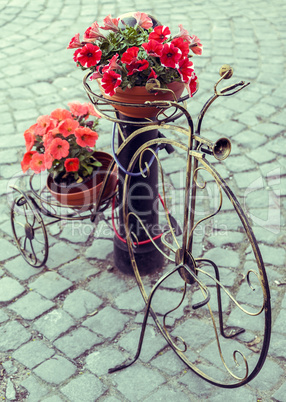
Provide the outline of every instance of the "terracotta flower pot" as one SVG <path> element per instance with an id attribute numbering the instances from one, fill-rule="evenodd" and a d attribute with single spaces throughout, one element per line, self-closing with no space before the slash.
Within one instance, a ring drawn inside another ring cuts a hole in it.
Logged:
<path id="1" fill-rule="evenodd" d="M 105 99 L 112 100 L 125 103 L 134 104 L 143 104 L 147 101 L 152 101 L 168 100 L 173 101 L 174 99 L 172 92 L 165 92 L 151 93 L 146 90 L 144 86 L 136 86 L 131 89 L 127 88 L 123 91 L 120 87 L 116 88 L 116 93 L 112 96 L 106 95 L 100 83 L 100 80 L 97 80 L 100 90 L 102 94 Z M 116 104 L 112 104 L 112 106 L 123 114 L 129 117 L 138 118 L 152 118 L 156 116 L 160 110 L 158 107 L 150 107 L 146 106 L 142 107 L 128 106 L 123 106 Z M 183 92 L 185 88 L 184 83 L 175 81 L 167 85 L 169 89 L 173 90 L 178 100 Z"/>
<path id="2" fill-rule="evenodd" d="M 89 206 L 96 202 L 107 170 L 108 170 L 109 165 L 113 158 L 110 154 L 103 152 L 95 152 L 95 158 L 103 164 L 88 178 L 82 183 L 76 183 L 66 186 L 62 186 L 56 183 L 51 174 L 47 177 L 47 187 L 53 197 L 63 205 L 82 207 L 83 206 Z M 114 191 L 117 183 L 117 166 L 115 164 L 107 182 L 105 189 L 102 196 L 102 201 L 110 197 Z"/>

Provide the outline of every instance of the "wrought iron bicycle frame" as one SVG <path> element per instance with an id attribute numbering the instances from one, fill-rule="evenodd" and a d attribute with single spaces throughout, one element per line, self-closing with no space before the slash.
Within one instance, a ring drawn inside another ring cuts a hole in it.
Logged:
<path id="1" fill-rule="evenodd" d="M 148 141 L 135 152 L 129 163 L 127 171 L 131 173 L 138 162 L 142 176 L 149 176 L 149 165 L 142 166 L 142 157 L 145 152 L 150 152 L 157 161 L 163 188 L 162 198 L 169 229 L 162 237 L 162 241 L 169 254 L 165 253 L 154 241 L 140 218 L 128 210 L 127 201 L 131 175 L 126 174 L 123 186 L 123 212 L 126 241 L 134 274 L 146 306 L 136 355 L 123 364 L 109 370 L 113 372 L 128 367 L 136 361 L 140 355 L 149 314 L 172 349 L 187 366 L 205 380 L 215 385 L 226 388 L 234 388 L 245 384 L 252 380 L 260 371 L 266 358 L 270 342 L 271 328 L 271 316 L 270 293 L 266 272 L 260 251 L 249 222 L 238 201 L 226 182 L 206 159 L 206 154 L 214 154 L 215 144 L 201 136 L 201 128 L 203 119 L 207 110 L 216 99 L 222 96 L 231 96 L 250 84 L 242 81 L 219 90 L 218 86 L 221 81 L 232 77 L 232 68 L 223 69 L 220 78 L 214 87 L 214 93 L 203 107 L 198 117 L 195 130 L 192 119 L 186 107 L 187 96 L 178 100 L 174 97 L 174 101 L 166 101 L 148 102 L 144 105 L 129 104 L 107 100 L 93 92 L 87 82 L 90 73 L 84 77 L 84 87 L 98 114 L 118 125 L 122 141 L 116 152 L 117 157 L 121 153 L 125 146 L 137 136 L 154 128 L 176 131 L 186 136 L 187 144 L 164 137 Z M 259 271 L 249 270 L 246 276 L 249 286 L 251 286 L 250 277 L 251 272 L 258 278 L 263 294 L 263 302 L 261 308 L 253 313 L 241 306 L 221 282 L 218 266 L 211 260 L 193 257 L 192 252 L 194 230 L 203 221 L 217 214 L 221 210 L 223 193 L 228 197 L 240 219 L 252 248 Z M 181 302 L 174 310 L 182 304 L 187 290 L 195 283 L 202 292 L 203 298 L 201 302 L 192 305 L 194 311 L 207 304 L 213 326 L 219 354 L 226 371 L 236 382 L 228 383 L 216 380 L 207 374 L 190 361 L 185 354 L 187 346 L 183 340 L 183 350 L 178 346 L 168 331 L 166 323 L 168 312 L 164 315 L 162 324 L 151 304 L 157 290 L 175 272 L 179 273 L 184 282 L 184 289 Z M 62 205 L 43 197 L 44 189 L 40 193 L 33 187 L 33 175 L 30 179 L 30 187 L 32 195 L 28 195 L 17 186 L 12 187 L 19 194 L 15 200 L 11 212 L 12 229 L 19 249 L 30 264 L 36 267 L 44 265 L 48 257 L 48 240 L 41 214 L 53 219 L 49 225 L 62 220 L 80 220 L 89 219 L 94 222 L 96 215 L 109 207 L 111 199 L 101 201 L 108 177 L 108 173 L 99 194 L 97 203 L 88 207 L 84 214 L 80 214 L 75 207 L 67 215 L 56 214 L 54 209 Z M 255 366 L 250 373 L 246 357 L 236 349 L 233 353 L 233 360 L 237 362 L 237 355 L 241 355 L 245 365 L 245 375 L 240 377 L 233 373 L 226 364 L 221 350 L 218 332 L 215 321 L 215 317 L 209 304 L 210 296 L 208 288 L 199 278 L 200 273 L 210 277 L 215 284 L 217 292 L 219 331 L 224 338 L 233 338 L 244 332 L 243 328 L 233 326 L 225 327 L 223 317 L 221 298 L 221 290 L 245 313 L 251 316 L 257 316 L 264 312 L 264 336 L 259 358 Z M 177 147 L 186 152 L 186 172 L 182 245 L 178 243 L 168 212 L 164 182 L 164 173 L 158 156 L 153 146 L 164 147 L 169 145 Z M 148 296 L 137 266 L 134 251 L 136 244 L 136 237 L 129 227 L 129 219 L 131 215 L 135 216 L 152 243 L 170 261 L 174 262 L 176 266 L 158 280 Z M 34 224 L 25 224 L 25 241 L 32 242 L 35 230 L 34 225 L 36 221 L 44 235 L 44 259 L 38 262 L 35 253 L 30 262 L 18 239 L 15 229 L 15 211 L 17 207 L 27 207 L 32 211 Z M 200 186 L 197 181 L 198 172 L 203 169 L 211 175 L 219 189 L 220 199 L 218 210 L 195 223 L 196 197 L 197 190 Z M 152 106 L 158 108 L 158 114 L 154 122 L 146 120 L 131 123 L 140 127 L 125 139 L 118 124 L 130 123 L 121 119 L 113 112 L 116 104 L 141 108 Z M 220 145 L 226 145 L 226 149 L 222 149 L 222 160 L 229 155 L 230 143 L 224 137 Z M 187 128 L 172 124 L 181 117 L 186 117 Z M 204 263 L 213 266 L 214 276 L 200 268 Z M 116 160 L 112 160 L 107 173 L 112 171 Z M 167 240 L 168 234 L 173 240 L 175 247 Z M 170 115 L 165 114 L 166 110 L 172 110 Z M 159 92 L 162 88 L 152 88 Z"/>

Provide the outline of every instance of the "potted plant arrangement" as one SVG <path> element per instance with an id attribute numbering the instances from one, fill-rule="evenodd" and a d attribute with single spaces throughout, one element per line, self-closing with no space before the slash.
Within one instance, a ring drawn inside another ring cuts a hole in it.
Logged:
<path id="1" fill-rule="evenodd" d="M 96 142 L 99 134 L 95 131 L 100 116 L 96 113 L 92 104 L 86 103 L 72 102 L 68 104 L 70 110 L 60 108 L 56 109 L 49 115 L 39 116 L 36 122 L 24 132 L 26 147 L 26 152 L 21 163 L 22 171 L 26 172 L 30 169 L 37 174 L 45 170 L 49 172 L 47 180 L 47 188 L 56 199 L 64 205 L 75 206 L 91 205 L 96 202 L 105 175 L 112 160 L 112 156 L 105 152 L 96 151 Z M 117 180 L 117 172 L 115 167 L 109 177 L 102 197 L 106 200 L 114 191 Z"/>
<path id="2" fill-rule="evenodd" d="M 186 87 L 190 98 L 197 91 L 197 79 L 191 59 L 193 54 L 200 55 L 202 51 L 202 45 L 197 35 L 190 35 L 186 29 L 180 24 L 178 33 L 172 37 L 169 27 L 162 25 L 152 17 L 142 12 L 134 13 L 126 14 L 118 18 L 112 18 L 110 14 L 104 19 L 101 27 L 96 21 L 86 30 L 81 41 L 79 34 L 75 35 L 68 44 L 68 49 L 75 49 L 73 56 L 74 61 L 84 70 L 90 70 L 89 79 L 98 81 L 103 97 L 121 102 L 142 104 L 146 101 L 167 100 L 174 100 L 174 95 L 168 89 L 174 92 L 178 99 Z M 148 108 L 146 117 L 151 117 L 157 114 L 156 108 Z M 131 115 L 136 112 L 121 108 L 113 105 L 128 116 L 137 117 Z M 147 86 L 151 82 L 156 85 Z M 139 110 L 140 116 L 143 110 Z"/>

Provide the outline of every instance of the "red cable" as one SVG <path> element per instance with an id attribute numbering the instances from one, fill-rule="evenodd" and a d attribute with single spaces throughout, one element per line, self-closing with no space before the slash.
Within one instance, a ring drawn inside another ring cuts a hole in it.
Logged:
<path id="1" fill-rule="evenodd" d="M 113 197 L 112 206 L 112 224 L 115 234 L 119 240 L 126 244 L 127 242 L 125 239 L 120 236 L 116 228 L 114 218 L 115 201 L 115 197 Z M 150 243 L 152 240 L 154 241 L 160 238 L 163 234 L 163 231 L 162 233 L 154 237 L 154 238 L 138 242 L 137 245 L 142 245 Z M 164 202 L 160 194 L 158 194 L 160 200 L 164 208 Z"/>

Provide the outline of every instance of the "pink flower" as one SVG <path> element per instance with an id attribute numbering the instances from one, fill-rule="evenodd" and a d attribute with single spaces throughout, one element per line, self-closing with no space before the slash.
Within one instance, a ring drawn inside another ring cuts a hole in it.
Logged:
<path id="1" fill-rule="evenodd" d="M 59 160 L 68 156 L 69 152 L 70 145 L 69 145 L 68 141 L 60 139 L 61 138 L 54 138 L 50 144 L 48 150 L 51 155 L 56 159 Z"/>
<path id="2" fill-rule="evenodd" d="M 57 122 L 48 115 L 42 115 L 44 116 L 39 116 L 37 120 L 37 125 L 35 131 L 36 135 L 38 135 L 42 136 L 52 129 L 55 128 Z"/>
<path id="3" fill-rule="evenodd" d="M 45 158 L 44 154 L 40 154 L 36 152 L 33 155 L 30 162 L 30 168 L 36 173 L 40 173 L 40 172 L 45 170 L 46 169 L 45 162 Z"/>
<path id="4" fill-rule="evenodd" d="M 178 71 L 181 77 L 181 80 L 184 82 L 189 82 L 190 78 L 192 75 L 194 71 L 193 65 L 193 61 L 192 63 L 187 57 L 185 58 L 180 60 L 179 63 Z"/>
<path id="5" fill-rule="evenodd" d="M 145 29 L 148 29 L 152 27 L 153 25 L 152 19 L 145 13 L 141 12 L 135 12 L 133 15 L 137 22 L 138 26 L 140 26 Z"/>
<path id="6" fill-rule="evenodd" d="M 101 34 L 99 28 L 100 28 L 97 22 L 94 22 L 85 32 L 83 36 L 84 43 L 85 42 L 93 42 L 97 39 L 101 38 L 105 39 L 105 36 Z"/>
<path id="7" fill-rule="evenodd" d="M 77 54 L 76 61 L 78 62 L 84 67 L 88 68 L 96 65 L 100 61 L 102 53 L 99 47 L 90 43 L 89 43 L 84 46 L 80 50 Z"/>
<path id="8" fill-rule="evenodd" d="M 121 18 L 115 18 L 113 19 L 110 14 L 102 21 L 104 22 L 104 26 L 99 28 L 106 30 L 110 30 L 114 32 L 117 32 L 119 30 L 118 26 L 120 19 Z"/>
<path id="9" fill-rule="evenodd" d="M 137 56 L 139 51 L 139 47 L 134 47 L 136 46 L 128 48 L 126 52 L 124 52 L 121 58 L 121 62 L 126 64 L 130 64 L 135 60 L 137 60 Z"/>
<path id="10" fill-rule="evenodd" d="M 33 156 L 36 152 L 37 151 L 29 151 L 24 154 L 23 159 L 21 163 L 21 167 L 24 174 L 30 167 L 30 163 Z"/>
<path id="11" fill-rule="evenodd" d="M 102 74 L 98 71 L 95 72 L 89 76 L 89 80 L 93 81 L 91 80 L 93 80 L 102 78 Z"/>
<path id="12" fill-rule="evenodd" d="M 171 42 L 174 46 L 179 48 L 181 50 L 182 54 L 181 58 L 187 57 L 189 53 L 189 46 L 188 42 L 187 42 L 181 38 L 176 38 L 171 41 Z"/>
<path id="13" fill-rule="evenodd" d="M 31 150 L 35 142 L 35 136 L 36 138 L 35 130 L 37 126 L 37 124 L 34 124 L 28 129 L 24 132 L 25 143 L 27 152 Z"/>
<path id="14" fill-rule="evenodd" d="M 64 164 L 67 173 L 68 172 L 74 172 L 78 171 L 80 162 L 78 158 L 67 158 Z"/>
<path id="15" fill-rule="evenodd" d="M 160 57 L 162 53 L 163 47 L 163 45 L 159 42 L 153 39 L 152 39 L 147 43 L 143 43 L 142 46 L 144 48 L 148 55 L 156 57 Z"/>
<path id="16" fill-rule="evenodd" d="M 50 169 L 52 166 L 54 159 L 50 153 L 49 152 L 45 152 L 44 155 L 45 167 L 46 169 Z"/>
<path id="17" fill-rule="evenodd" d="M 163 49 L 162 54 L 160 58 L 161 64 L 165 66 L 165 67 L 176 68 L 177 64 L 180 59 L 182 54 L 179 48 L 175 47 L 172 43 L 167 43 L 163 45 Z"/>
<path id="18" fill-rule="evenodd" d="M 191 77 L 190 76 L 189 82 L 185 84 L 186 87 L 188 91 L 190 97 L 192 97 L 195 92 L 196 92 L 197 88 L 197 77 L 194 71 Z"/>
<path id="19" fill-rule="evenodd" d="M 103 73 L 107 71 L 107 70 L 111 70 L 122 69 L 122 68 L 117 62 L 119 56 L 117 52 L 109 61 L 109 63 L 105 66 L 103 67 L 102 71 Z"/>
<path id="20" fill-rule="evenodd" d="M 71 40 L 67 48 L 67 49 L 78 48 L 82 46 L 82 45 L 79 39 L 79 33 L 75 35 Z"/>
<path id="21" fill-rule="evenodd" d="M 88 103 L 86 104 L 88 108 L 88 114 L 92 116 L 94 116 L 98 118 L 102 118 L 101 117 L 96 111 L 92 103 Z"/>
<path id="22" fill-rule="evenodd" d="M 54 119 L 59 123 L 64 120 L 68 118 L 72 118 L 72 117 L 71 113 L 67 110 L 66 109 L 58 108 L 53 111 L 50 116 Z"/>
<path id="23" fill-rule="evenodd" d="M 176 36 L 175 34 L 174 38 L 178 38 L 179 37 L 185 40 L 189 43 L 191 42 L 191 38 L 187 30 L 183 28 L 182 24 L 177 25 L 179 26 L 180 31 Z"/>
<path id="24" fill-rule="evenodd" d="M 154 28 L 154 29 L 149 35 L 149 40 L 153 39 L 161 43 L 168 39 L 171 34 L 171 33 L 170 29 L 166 26 L 158 26 Z"/>
<path id="25" fill-rule="evenodd" d="M 63 135 L 64 137 L 68 137 L 70 135 L 74 133 L 75 129 L 79 127 L 79 122 L 71 118 L 68 118 L 64 120 L 59 124 L 58 129 L 59 133 Z"/>
<path id="26" fill-rule="evenodd" d="M 128 73 L 127 75 L 129 76 L 134 74 L 134 72 L 138 71 L 142 71 L 147 69 L 149 67 L 149 63 L 148 61 L 144 59 L 145 60 L 136 60 L 131 63 L 127 65 L 126 64 L 127 71 L 128 69 Z"/>
<path id="27" fill-rule="evenodd" d="M 200 39 L 195 35 L 194 35 L 190 37 L 191 41 L 190 42 L 190 48 L 195 54 L 200 55 L 202 54 L 202 49 L 203 47 L 201 43 L 200 44 Z"/>
<path id="28" fill-rule="evenodd" d="M 101 84 L 104 89 L 106 94 L 110 96 L 113 96 L 115 93 L 115 89 L 119 86 L 120 86 L 122 80 L 121 75 L 112 70 L 110 70 L 105 72 L 102 78 Z"/>
<path id="29" fill-rule="evenodd" d="M 97 139 L 98 139 L 98 133 L 92 130 L 87 127 L 80 127 L 75 130 L 75 132 L 76 140 L 77 144 L 83 147 L 87 147 L 86 146 L 90 147 L 94 147 Z"/>

